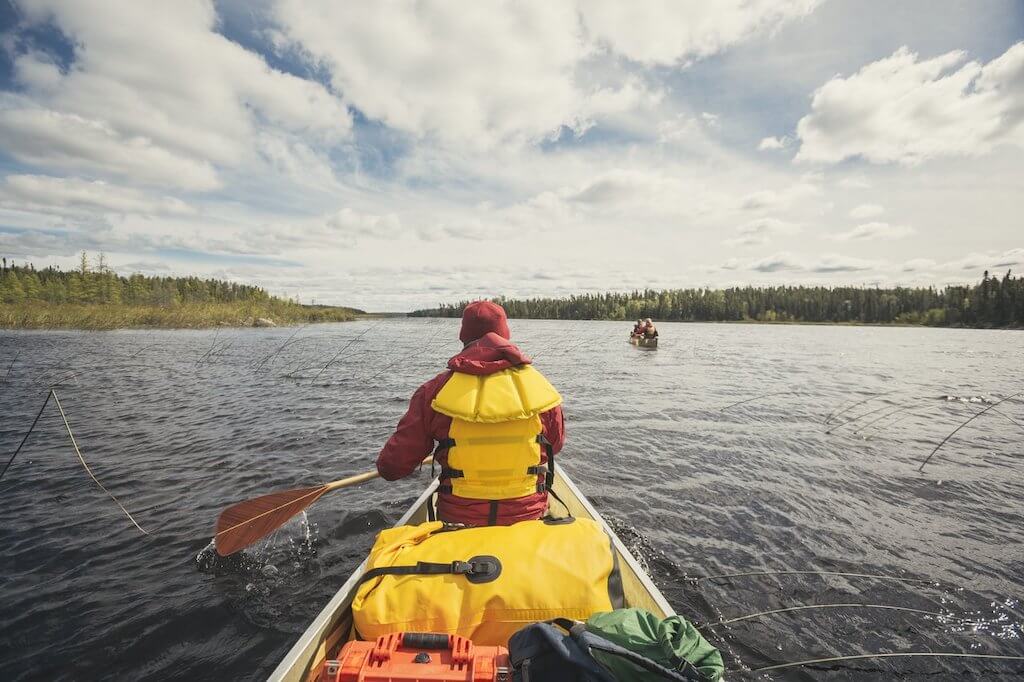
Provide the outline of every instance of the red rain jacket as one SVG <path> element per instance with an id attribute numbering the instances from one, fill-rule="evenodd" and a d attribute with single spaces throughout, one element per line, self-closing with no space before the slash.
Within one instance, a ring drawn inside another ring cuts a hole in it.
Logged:
<path id="1" fill-rule="evenodd" d="M 448 361 L 448 370 L 422 385 L 413 395 L 408 410 L 378 456 L 377 470 L 385 480 L 396 480 L 410 475 L 433 449 L 435 443 L 448 437 L 452 418 L 432 410 L 431 403 L 454 371 L 477 375 L 487 375 L 512 367 L 533 362 L 518 347 L 495 333 L 489 333 L 470 344 Z M 438 494 L 438 516 L 443 521 L 472 525 L 487 525 L 489 501 L 464 498 L 449 494 Z M 547 493 L 537 493 L 530 496 L 500 501 L 497 525 L 508 525 L 520 521 L 540 518 L 546 510 Z M 565 443 L 564 423 L 562 409 L 558 406 L 540 415 L 544 434 L 557 454 Z M 446 463 L 447 451 L 438 454 L 437 463 L 443 467 Z M 548 459 L 542 448 L 541 464 Z"/>

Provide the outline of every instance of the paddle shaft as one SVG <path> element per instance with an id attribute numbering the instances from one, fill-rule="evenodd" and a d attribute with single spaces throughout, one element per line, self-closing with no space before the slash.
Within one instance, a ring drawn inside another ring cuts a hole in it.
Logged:
<path id="1" fill-rule="evenodd" d="M 325 488 L 324 493 L 339 489 L 353 486 L 380 477 L 379 471 L 371 471 L 341 479 L 325 484 Z M 433 464 L 433 456 L 430 456 L 423 460 L 422 464 Z"/>

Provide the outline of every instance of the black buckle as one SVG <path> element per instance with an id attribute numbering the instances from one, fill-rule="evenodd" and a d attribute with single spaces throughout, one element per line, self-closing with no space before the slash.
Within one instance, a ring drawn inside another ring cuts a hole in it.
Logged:
<path id="1" fill-rule="evenodd" d="M 455 560 L 450 563 L 450 572 L 455 575 L 465 575 L 468 582 L 479 584 L 493 581 L 501 574 L 502 564 L 496 557 L 483 555 L 473 557 L 467 561 Z"/>
<path id="2" fill-rule="evenodd" d="M 466 574 L 467 580 L 472 583 L 477 584 L 490 582 L 496 579 L 500 576 L 502 568 L 501 563 L 497 557 L 485 555 L 471 557 L 467 563 L 471 568 Z"/>
<path id="3" fill-rule="evenodd" d="M 476 569 L 474 563 L 456 560 L 451 562 L 451 572 L 456 575 L 465 574 L 472 575 Z"/>

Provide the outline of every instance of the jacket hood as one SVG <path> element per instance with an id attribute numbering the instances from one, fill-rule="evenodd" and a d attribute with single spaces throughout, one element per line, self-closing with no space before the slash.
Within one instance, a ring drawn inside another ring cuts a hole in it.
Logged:
<path id="1" fill-rule="evenodd" d="M 532 360 L 511 342 L 495 333 L 490 332 L 465 347 L 461 352 L 450 359 L 447 366 L 450 370 L 467 374 L 478 375 L 489 375 L 518 365 L 531 364 Z"/>
<path id="2" fill-rule="evenodd" d="M 508 325 L 506 311 L 499 305 L 491 301 L 477 301 L 467 305 L 463 313 L 459 339 L 464 343 L 468 343 L 478 339 L 491 332 L 495 333 L 505 339 L 510 339 L 511 335 Z"/>

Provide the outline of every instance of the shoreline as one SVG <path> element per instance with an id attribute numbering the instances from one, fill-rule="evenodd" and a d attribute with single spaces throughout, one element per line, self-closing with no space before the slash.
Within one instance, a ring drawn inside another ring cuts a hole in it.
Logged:
<path id="1" fill-rule="evenodd" d="M 282 302 L 238 303 L 192 303 L 169 306 L 148 306 L 109 304 L 0 304 L 0 330 L 44 331 L 49 330 L 82 331 L 103 331 L 157 329 L 172 330 L 199 329 L 232 329 L 290 327 L 299 325 L 351 321 L 376 317 L 361 311 L 342 307 L 308 306 Z"/>
<path id="2" fill-rule="evenodd" d="M 700 324 L 790 326 L 876 327 L 988 330 L 1007 331 L 1023 331 L 1024 327 L 1020 326 L 995 327 L 989 326 L 941 325 L 916 324 L 901 322 L 817 321 L 783 320 L 670 320 L 656 320 L 656 324 Z M 614 320 L 603 318 L 558 318 L 536 317 L 509 317 L 508 320 L 539 320 L 557 322 L 615 322 L 627 325 L 631 320 Z M 460 319 L 455 317 L 418 315 L 411 315 L 407 317 L 429 319 Z"/>

